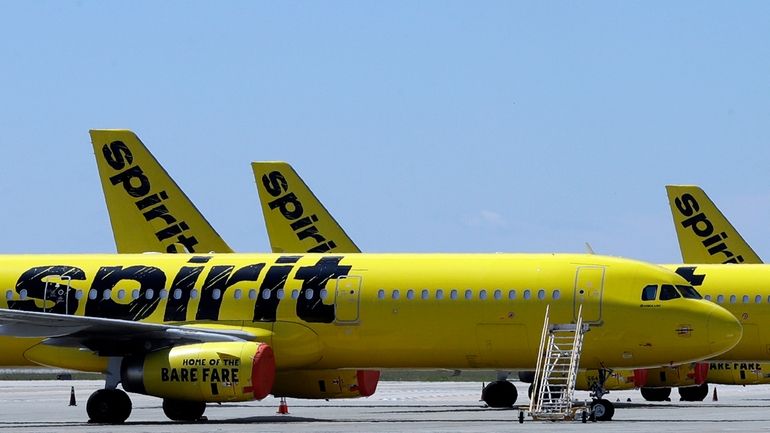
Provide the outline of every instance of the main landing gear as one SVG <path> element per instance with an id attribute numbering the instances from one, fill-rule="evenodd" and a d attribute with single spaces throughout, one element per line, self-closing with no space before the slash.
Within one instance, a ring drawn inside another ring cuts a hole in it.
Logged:
<path id="1" fill-rule="evenodd" d="M 642 397 L 647 401 L 659 402 L 666 401 L 670 401 L 671 387 L 654 388 L 650 388 L 642 387 L 640 390 Z"/>
<path id="2" fill-rule="evenodd" d="M 164 399 L 163 402 L 163 411 L 168 418 L 175 421 L 194 421 L 202 419 L 206 408 L 206 404 L 205 402 Z"/>
<path id="3" fill-rule="evenodd" d="M 87 401 L 86 410 L 89 417 L 89 422 L 96 423 L 103 423 L 116 424 L 123 423 L 130 416 L 132 409 L 132 404 L 130 399 L 126 392 L 116 388 L 120 381 L 120 369 L 122 358 L 110 358 L 108 362 L 105 387 L 94 392 Z"/>
<path id="4" fill-rule="evenodd" d="M 700 385 L 688 387 L 679 387 L 678 389 L 680 396 L 680 401 L 703 401 L 708 395 L 708 384 L 704 382 Z"/>
<path id="5" fill-rule="evenodd" d="M 122 423 L 130 416 L 132 409 L 132 404 L 130 399 L 124 391 L 114 388 L 106 388 L 95 391 L 89 398 L 87 402 L 86 409 L 89 418 L 89 422 L 116 424 Z"/>
<path id="6" fill-rule="evenodd" d="M 504 380 L 496 380 L 488 384 L 483 388 L 481 398 L 490 408 L 511 408 L 515 403 L 518 397 L 518 393 L 514 385 L 510 381 Z"/>

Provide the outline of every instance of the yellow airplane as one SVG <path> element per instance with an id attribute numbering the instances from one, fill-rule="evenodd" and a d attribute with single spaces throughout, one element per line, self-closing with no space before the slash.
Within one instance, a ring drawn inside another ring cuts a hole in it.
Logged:
<path id="1" fill-rule="evenodd" d="M 719 361 L 703 362 L 645 370 L 612 372 L 617 376 L 629 379 L 624 381 L 607 381 L 606 388 L 610 390 L 640 388 L 642 396 L 649 401 L 662 401 L 670 399 L 671 387 L 677 387 L 682 401 L 702 401 L 708 394 L 708 382 L 715 384 L 749 384 L 770 383 L 770 378 L 766 372 L 770 370 L 770 364 L 752 360 L 767 360 L 770 355 L 770 333 L 766 332 L 770 316 L 764 312 L 763 302 L 770 302 L 770 292 L 762 282 L 770 277 L 764 277 L 763 267 L 742 268 L 728 274 L 741 275 L 734 281 L 720 270 L 721 266 L 685 265 L 666 265 L 684 276 L 709 300 L 722 304 L 744 324 L 744 339 L 734 350 L 719 357 Z M 667 193 L 684 263 L 727 264 L 763 264 L 760 258 L 702 189 L 696 186 L 680 185 L 666 185 Z M 582 371 L 578 378 L 578 389 L 589 390 L 596 386 L 600 373 L 596 371 Z M 716 284 L 703 284 L 717 278 Z M 530 377 L 525 374 L 523 378 L 526 382 Z M 724 288 L 732 289 L 729 294 Z"/>
<path id="2" fill-rule="evenodd" d="M 762 263 L 759 258 L 705 194 L 699 188 L 667 186 L 672 212 L 690 207 L 700 209 L 675 223 L 685 263 Z M 297 237 L 289 225 L 293 220 L 285 217 L 285 213 L 273 203 L 279 202 L 282 195 L 298 201 L 297 209 L 310 209 L 309 214 L 323 215 L 322 222 L 329 222 L 320 231 L 326 238 L 322 237 L 318 243 L 326 239 L 350 239 L 289 165 L 281 162 L 252 163 L 271 243 L 284 246 L 276 251 L 304 249 L 308 247 L 297 244 Z M 700 401 L 709 393 L 706 381 L 710 364 L 701 362 L 646 370 L 628 371 L 580 371 L 577 382 L 577 389 L 588 390 L 600 397 L 607 390 L 641 388 L 641 393 L 647 400 L 662 401 L 670 397 L 670 386 L 678 386 L 682 401 Z M 748 383 L 759 380 L 762 363 L 757 362 L 710 363 L 720 368 L 711 372 L 709 381 L 713 383 Z M 507 375 L 500 372 L 497 380 L 490 382 L 482 391 L 482 398 L 490 407 L 510 407 L 516 402 L 515 389 L 506 379 Z M 752 352 L 760 358 L 767 355 L 756 347 L 749 347 L 742 352 L 747 355 Z M 271 179 L 280 179 L 272 189 L 273 194 L 267 191 Z M 526 382 L 531 381 L 531 374 L 520 372 L 520 377 Z M 723 242 L 729 238 L 729 248 Z M 713 236 L 719 234 L 719 243 Z M 674 269 L 684 269 L 679 264 Z M 748 364 L 749 369 L 739 369 Z M 735 381 L 734 377 L 747 379 Z M 723 366 L 735 366 L 729 370 Z M 770 371 L 770 365 L 764 370 Z"/>
<path id="3" fill-rule="evenodd" d="M 762 264 L 762 260 L 701 188 L 687 185 L 667 185 L 666 190 L 684 263 L 723 264 Z M 662 401 L 669 398 L 672 386 L 678 386 L 681 401 L 702 401 L 708 394 L 708 382 L 716 384 L 749 384 L 762 382 L 762 362 L 745 360 L 756 359 L 767 359 L 768 352 L 759 347 L 757 329 L 765 328 L 769 316 L 758 317 L 746 306 L 726 302 L 725 307 L 740 319 L 749 332 L 744 334 L 746 338 L 745 349 L 718 357 L 726 362 L 706 362 L 683 366 L 654 369 L 648 372 L 646 382 L 641 389 L 643 397 L 652 401 Z M 699 284 L 705 281 L 706 275 L 696 276 L 703 265 L 692 266 L 670 265 L 676 271 Z M 756 303 L 759 296 L 770 303 L 770 291 L 746 285 L 731 285 L 740 292 L 752 291 L 751 302 Z M 707 299 L 718 301 L 725 288 L 709 286 L 698 286 Z M 742 305 L 747 295 L 740 295 Z M 761 356 L 754 357 L 754 352 Z"/>
<path id="4" fill-rule="evenodd" d="M 571 323 L 580 307 L 592 329 L 585 335 L 582 365 L 589 367 L 644 367 L 692 362 L 721 353 L 735 345 L 742 335 L 739 323 L 724 309 L 705 301 L 674 272 L 641 262 L 593 255 L 518 254 L 193 254 L 29 255 L 0 257 L 0 287 L 9 287 L 0 298 L 0 334 L 26 341 L 23 353 L 0 352 L 0 364 L 14 364 L 21 357 L 28 363 L 106 373 L 106 385 L 90 397 L 87 409 L 91 421 L 121 423 L 131 414 L 130 398 L 116 387 L 163 398 L 165 414 L 175 420 L 199 419 L 207 403 L 259 399 L 271 392 L 279 375 L 291 376 L 293 371 L 394 368 L 531 368 L 534 364 L 546 305 L 556 322 Z M 108 141 L 101 151 L 126 173 L 115 183 L 146 192 L 137 196 L 150 216 L 164 203 L 159 190 L 144 191 L 142 177 L 119 144 Z M 653 286 L 677 291 L 679 298 L 640 303 L 639 296 Z M 196 246 L 183 224 L 162 219 L 176 231 L 173 240 L 188 250 Z"/>
<path id="5" fill-rule="evenodd" d="M 746 384 L 762 382 L 761 362 L 748 360 L 767 360 L 770 353 L 766 348 L 770 340 L 770 333 L 762 331 L 767 325 L 770 315 L 762 313 L 761 301 L 770 302 L 770 291 L 757 283 L 762 282 L 762 272 L 756 270 L 765 268 L 761 259 L 702 189 L 696 186 L 678 185 L 666 185 L 667 193 L 683 259 L 685 264 L 700 263 L 711 265 L 676 266 L 676 271 L 697 285 L 705 294 L 706 299 L 722 304 L 738 318 L 749 332 L 744 334 L 744 348 L 724 354 L 717 358 L 726 362 L 699 363 L 684 376 L 683 380 L 671 380 L 664 374 L 660 374 L 661 380 L 647 385 L 661 387 L 653 393 L 657 399 L 670 393 L 670 386 L 678 385 L 681 400 L 700 401 L 708 395 L 707 381 L 716 384 Z M 715 278 L 726 278 L 726 274 L 714 271 L 714 264 L 753 264 L 752 269 L 740 267 L 742 277 L 728 286 L 720 287 L 713 283 Z M 686 386 L 691 378 L 695 379 L 693 386 Z M 756 352 L 761 356 L 753 356 Z"/>
<path id="6" fill-rule="evenodd" d="M 107 373 L 106 388 L 93 394 L 86 409 L 95 422 L 123 422 L 130 413 L 130 399 L 115 387 L 121 381 L 125 390 L 164 398 L 164 410 L 171 419 L 198 419 L 208 402 L 259 399 L 270 393 L 277 372 L 318 369 L 439 368 L 531 368 L 535 361 L 545 307 L 550 304 L 553 319 L 569 324 L 582 304 L 585 321 L 594 324 L 585 337 L 581 364 L 586 367 L 647 367 L 691 362 L 718 355 L 738 343 L 741 325 L 727 311 L 701 298 L 674 273 L 642 262 L 599 256 L 538 254 L 400 254 L 304 255 L 244 254 L 127 254 L 15 256 L 1 257 L 0 286 L 8 287 L 0 304 L 1 335 L 30 338 L 33 344 L 22 354 L 27 361 L 46 366 Z M 652 287 L 675 287 L 682 297 L 639 304 L 639 294 Z"/>
<path id="7" fill-rule="evenodd" d="M 118 253 L 169 252 L 234 252 L 226 243 L 137 136 L 130 130 L 91 130 L 90 135 Z M 375 370 L 357 370 L 327 369 L 295 370 L 288 374 L 278 373 L 271 393 L 277 397 L 321 399 L 367 397 L 375 392 L 381 374 Z M 299 244 L 315 226 L 325 230 L 336 230 L 333 241 L 326 242 L 331 245 L 330 252 L 360 252 L 342 230 L 325 210 L 313 208 L 312 219 L 321 221 L 301 228 L 299 237 L 288 227 L 289 252 L 311 252 L 312 246 L 300 248 Z M 277 248 L 282 238 L 278 237 L 273 244 L 273 252 L 285 252 Z M 278 208 L 285 209 L 293 195 L 288 200 L 284 198 Z M 302 179 L 290 178 L 290 172 L 284 172 L 293 185 Z M 280 182 L 284 181 L 271 173 L 272 178 Z M 307 198 L 300 192 L 299 199 Z M 309 235 L 317 237 L 317 232 Z"/>

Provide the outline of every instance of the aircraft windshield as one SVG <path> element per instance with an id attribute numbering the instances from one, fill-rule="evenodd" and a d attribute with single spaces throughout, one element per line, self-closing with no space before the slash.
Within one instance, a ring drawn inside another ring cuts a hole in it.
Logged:
<path id="1" fill-rule="evenodd" d="M 702 299 L 702 297 L 692 286 L 682 285 L 677 285 L 676 287 L 681 294 L 684 298 L 693 299 Z"/>
<path id="2" fill-rule="evenodd" d="M 673 285 L 667 284 L 661 285 L 660 300 L 662 301 L 669 300 L 681 297 Z"/>
<path id="3" fill-rule="evenodd" d="M 648 285 L 643 288 L 641 297 L 642 301 L 654 301 L 656 298 L 658 285 Z"/>

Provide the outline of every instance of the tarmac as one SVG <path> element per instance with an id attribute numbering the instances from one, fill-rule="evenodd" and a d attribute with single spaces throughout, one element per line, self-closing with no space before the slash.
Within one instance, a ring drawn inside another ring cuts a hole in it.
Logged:
<path id="1" fill-rule="evenodd" d="M 668 431 L 689 432 L 770 430 L 770 385 L 740 386 L 717 386 L 717 401 L 713 401 L 713 386 L 704 402 L 679 402 L 676 390 L 672 392 L 672 402 L 650 403 L 644 401 L 638 391 L 617 391 L 605 396 L 617 405 L 614 421 L 583 424 L 579 421 L 553 423 L 526 419 L 523 425 L 518 423 L 518 410 L 487 409 L 479 402 L 481 383 L 465 382 L 381 382 L 375 395 L 368 398 L 328 401 L 288 399 L 289 414 L 277 415 L 278 399 L 270 397 L 258 402 L 209 404 L 206 411 L 207 421 L 188 423 L 171 422 L 163 415 L 160 398 L 130 394 L 134 409 L 126 424 L 115 426 L 88 424 L 85 407 L 89 395 L 104 384 L 100 381 L 34 380 L 30 381 L 0 381 L 0 431 L 38 432 L 43 431 L 70 432 L 181 432 L 185 433 L 252 430 L 261 432 L 397 432 L 418 431 L 422 432 L 567 431 L 614 431 L 631 432 Z M 527 405 L 526 384 L 516 382 L 519 395 L 518 405 Z M 71 386 L 75 388 L 76 406 L 69 406 Z M 589 398 L 586 392 L 577 392 L 576 398 Z"/>

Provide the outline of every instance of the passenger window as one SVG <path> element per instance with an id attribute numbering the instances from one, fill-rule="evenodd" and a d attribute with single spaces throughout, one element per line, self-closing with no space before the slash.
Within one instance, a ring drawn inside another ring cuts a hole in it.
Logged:
<path id="1" fill-rule="evenodd" d="M 314 294 L 314 290 L 312 289 L 306 289 L 305 297 L 307 301 L 312 299 Z"/>
<path id="2" fill-rule="evenodd" d="M 27 296 L 27 290 L 25 289 L 21 289 L 23 290 L 19 291 L 20 299 L 22 300 L 26 300 Z M 94 296 L 92 299 L 95 299 L 96 297 L 96 290 L 94 289 L 92 289 Z"/>
<path id="3" fill-rule="evenodd" d="M 248 296 L 250 300 L 255 300 L 257 297 L 257 293 L 256 289 L 250 289 L 248 293 Z"/>
<path id="4" fill-rule="evenodd" d="M 760 303 L 762 302 L 762 296 L 760 295 L 756 295 L 755 299 L 755 303 L 759 304 Z"/>
<path id="5" fill-rule="evenodd" d="M 544 300 L 545 298 L 545 290 L 541 289 L 537 291 L 539 292 L 538 293 L 537 296 L 539 300 Z"/>
<path id="6" fill-rule="evenodd" d="M 159 297 L 162 299 L 166 299 L 168 296 L 168 291 L 164 289 L 161 289 L 159 292 Z M 124 295 L 122 294 L 123 290 L 121 289 L 118 293 L 119 300 L 120 299 L 122 299 Z"/>
<path id="7" fill-rule="evenodd" d="M 656 299 L 658 286 L 656 285 L 648 285 L 643 288 L 642 294 L 642 298 L 641 296 L 642 301 L 652 301 Z"/>
<path id="8" fill-rule="evenodd" d="M 482 300 L 486 300 L 487 298 L 487 291 L 484 289 L 482 289 L 479 293 L 479 299 Z"/>
<path id="9" fill-rule="evenodd" d="M 378 290 L 377 298 L 381 300 L 385 298 L 385 290 L 381 289 Z"/>
<path id="10" fill-rule="evenodd" d="M 266 290 L 262 291 L 262 298 L 266 300 L 271 298 L 271 289 L 264 289 Z M 308 291 L 311 293 L 310 297 L 312 298 L 312 293 L 309 289 Z M 310 299 L 309 297 L 308 299 Z"/>
<path id="11" fill-rule="evenodd" d="M 494 296 L 493 294 L 495 300 L 500 300 L 502 297 L 502 292 L 500 289 L 496 289 L 494 292 Z"/>
<path id="12" fill-rule="evenodd" d="M 693 299 L 702 299 L 702 297 L 692 286 L 682 285 L 676 285 L 677 288 L 684 298 Z"/>
<path id="13" fill-rule="evenodd" d="M 324 288 L 320 290 L 319 295 L 322 300 L 326 300 L 326 299 L 328 295 L 328 291 Z"/>
<path id="14" fill-rule="evenodd" d="M 467 289 L 465 292 L 464 296 L 466 300 L 471 300 L 473 296 L 471 289 Z"/>
<path id="15" fill-rule="evenodd" d="M 712 299 L 710 295 L 705 295 L 705 300 L 709 301 L 713 300 Z"/>
<path id="16" fill-rule="evenodd" d="M 190 293 L 190 298 L 193 299 L 197 299 L 198 297 L 198 290 L 196 289 L 192 289 Z M 138 292 L 137 290 L 137 294 L 138 296 Z"/>
<path id="17" fill-rule="evenodd" d="M 525 289 L 523 293 L 523 299 L 528 300 L 531 298 L 531 291 L 529 289 Z"/>
<path id="18" fill-rule="evenodd" d="M 407 292 L 406 296 L 408 300 L 410 300 L 414 299 L 414 290 L 410 289 Z"/>
<path id="19" fill-rule="evenodd" d="M 400 291 L 398 289 L 394 289 L 392 293 L 392 299 L 396 300 L 400 298 Z"/>
<path id="20" fill-rule="evenodd" d="M 731 295 L 730 298 L 730 302 L 731 304 L 735 304 L 737 300 L 737 299 L 736 295 Z"/>
<path id="21" fill-rule="evenodd" d="M 722 303 L 724 302 L 724 295 L 721 294 L 717 296 L 717 303 L 721 304 Z"/>
<path id="22" fill-rule="evenodd" d="M 293 291 L 292 289 L 291 297 L 292 299 L 297 300 L 299 297 L 299 290 L 295 289 Z M 382 298 L 379 299 L 382 299 L 384 298 L 384 290 L 381 290 L 383 294 Z"/>
<path id="23" fill-rule="evenodd" d="M 553 289 L 552 298 L 553 300 L 557 300 L 560 299 L 560 291 L 559 289 L 555 289 L 554 291 Z"/>
<path id="24" fill-rule="evenodd" d="M 455 300 L 458 298 L 458 292 L 456 289 L 452 289 L 450 292 L 450 299 Z"/>
<path id="25" fill-rule="evenodd" d="M 444 297 L 444 293 L 443 289 L 437 289 L 436 294 L 436 299 L 438 300 L 442 300 Z"/>
<path id="26" fill-rule="evenodd" d="M 241 299 L 242 295 L 242 290 L 240 289 L 236 289 L 234 292 L 234 299 L 239 300 Z"/>
<path id="27" fill-rule="evenodd" d="M 429 298 L 429 292 L 427 289 L 423 289 L 421 293 L 421 299 L 426 300 Z"/>
<path id="28" fill-rule="evenodd" d="M 83 291 L 81 290 L 77 290 L 75 294 L 75 298 L 79 300 L 82 299 L 83 295 Z"/>
<path id="29" fill-rule="evenodd" d="M 745 304 L 749 303 L 749 297 L 748 295 L 744 295 L 742 298 L 742 302 Z"/>
<path id="30" fill-rule="evenodd" d="M 284 298 L 284 288 L 283 290 L 282 288 L 277 290 L 277 297 L 280 301 L 281 300 Z"/>
<path id="31" fill-rule="evenodd" d="M 661 285 L 660 300 L 663 301 L 669 300 L 681 297 L 673 285 L 667 284 L 663 284 L 665 285 Z"/>
<path id="32" fill-rule="evenodd" d="M 182 290 L 180 289 L 175 289 L 173 293 L 173 298 L 177 300 L 181 299 L 182 294 Z"/>
<path id="33" fill-rule="evenodd" d="M 219 289 L 214 289 L 212 292 L 212 297 L 215 301 L 216 300 L 220 299 L 221 294 L 221 290 Z M 152 292 L 152 289 L 148 289 L 147 294 L 147 299 L 151 299 L 152 295 L 151 290 Z"/>
<path id="34" fill-rule="evenodd" d="M 117 294 L 117 298 L 120 300 L 123 300 L 125 297 L 125 290 L 123 289 L 119 289 Z"/>
<path id="35" fill-rule="evenodd" d="M 132 292 L 132 299 L 138 299 L 140 295 L 140 293 L 138 289 L 134 289 Z"/>
<path id="36" fill-rule="evenodd" d="M 111 289 L 107 289 L 103 291 L 103 299 L 106 300 L 110 299 L 111 297 Z M 150 293 L 152 289 L 148 289 L 147 293 Z M 151 297 L 147 297 L 147 299 L 151 299 Z"/>
<path id="37" fill-rule="evenodd" d="M 508 299 L 511 300 L 515 300 L 516 298 L 516 290 L 509 290 L 508 295 Z"/>
<path id="38" fill-rule="evenodd" d="M 6 300 L 12 300 L 13 298 L 13 292 L 11 290 L 7 290 L 6 293 Z"/>

